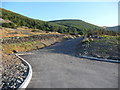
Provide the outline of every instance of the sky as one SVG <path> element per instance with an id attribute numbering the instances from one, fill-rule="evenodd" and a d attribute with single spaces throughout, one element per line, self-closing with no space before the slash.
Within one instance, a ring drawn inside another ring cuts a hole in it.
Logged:
<path id="1" fill-rule="evenodd" d="M 45 21 L 57 20 L 64 19 L 79 19 L 90 23 L 95 25 L 102 26 L 114 26 L 118 25 L 118 2 L 2 2 L 2 8 L 18 13 L 28 17 Z"/>

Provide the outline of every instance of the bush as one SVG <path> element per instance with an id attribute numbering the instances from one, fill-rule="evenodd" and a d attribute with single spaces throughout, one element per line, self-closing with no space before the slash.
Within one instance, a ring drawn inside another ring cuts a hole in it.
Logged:
<path id="1" fill-rule="evenodd" d="M 33 30 L 30 32 L 39 32 L 39 30 Z"/>
<path id="2" fill-rule="evenodd" d="M 15 24 L 13 23 L 4 23 L 3 22 L 2 27 L 14 28 L 17 28 Z"/>

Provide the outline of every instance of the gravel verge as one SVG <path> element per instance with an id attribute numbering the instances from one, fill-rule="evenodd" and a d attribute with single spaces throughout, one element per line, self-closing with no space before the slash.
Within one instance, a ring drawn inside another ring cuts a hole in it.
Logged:
<path id="1" fill-rule="evenodd" d="M 22 84 L 28 73 L 28 67 L 19 59 L 15 56 L 13 55 L 4 55 L 6 54 L 2 55 L 2 61 L 1 65 L 5 68 L 0 69 L 2 70 L 1 76 L 1 80 L 0 83 L 1 81 L 0 86 L 1 90 L 15 89 L 20 88 L 18 87 Z"/>

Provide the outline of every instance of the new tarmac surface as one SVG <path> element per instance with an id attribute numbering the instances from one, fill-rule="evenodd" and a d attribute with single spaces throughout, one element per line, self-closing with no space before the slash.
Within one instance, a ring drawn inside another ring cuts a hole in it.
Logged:
<path id="1" fill-rule="evenodd" d="M 79 43 L 81 39 L 82 38 L 75 38 L 77 39 L 73 39 L 57 43 L 48 47 L 42 48 L 44 49 L 35 50 L 27 52 L 32 54 L 28 54 L 21 56 L 31 64 L 33 71 L 33 75 L 32 79 L 29 84 L 27 88 L 118 88 L 118 64 L 114 63 L 105 62 L 97 61 L 93 61 L 88 59 L 80 58 L 76 56 L 76 47 Z"/>

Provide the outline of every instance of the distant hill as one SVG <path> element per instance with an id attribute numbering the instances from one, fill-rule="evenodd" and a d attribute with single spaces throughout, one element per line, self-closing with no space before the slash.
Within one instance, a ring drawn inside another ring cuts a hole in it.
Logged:
<path id="1" fill-rule="evenodd" d="M 115 26 L 113 27 L 106 27 L 106 29 L 113 31 L 119 31 L 120 32 L 119 28 L 120 30 L 120 26 Z"/>
<path id="2" fill-rule="evenodd" d="M 45 31 L 57 32 L 61 33 L 74 34 L 74 33 L 81 34 L 81 35 L 84 34 L 92 33 L 93 34 L 111 34 L 111 31 L 108 31 L 105 29 L 92 24 L 86 22 L 81 20 L 70 19 L 68 20 L 69 19 L 63 20 L 58 20 L 46 22 L 47 21 L 38 20 L 34 19 L 18 14 L 11 11 L 10 11 L 0 8 L 0 9 L 2 12 L 2 16 L 0 16 L 0 18 L 3 18 L 0 20 L 5 21 L 2 24 L 3 27 L 15 28 L 23 26 L 30 28 L 37 29 Z M 7 20 L 7 24 L 6 22 Z"/>
<path id="3" fill-rule="evenodd" d="M 87 29 L 92 30 L 98 29 L 101 30 L 102 28 L 92 24 L 86 22 L 81 20 L 71 19 L 64 19 L 66 20 L 61 20 L 49 21 L 60 25 L 63 25 L 69 27 L 73 27 L 78 28 L 82 30 L 82 29 L 85 30 L 89 30 Z"/>
<path id="4" fill-rule="evenodd" d="M 70 28 L 71 29 L 69 33 L 73 32 L 71 33 L 75 32 L 73 33 L 77 32 L 81 34 L 82 33 L 95 34 L 110 34 L 111 32 L 111 34 L 115 32 L 109 31 L 105 28 L 101 27 L 100 27 L 96 25 L 94 25 L 84 21 L 75 19 L 66 19 L 62 20 L 58 20 L 50 21 L 48 22 L 53 22 L 51 23 L 62 25 Z"/>

